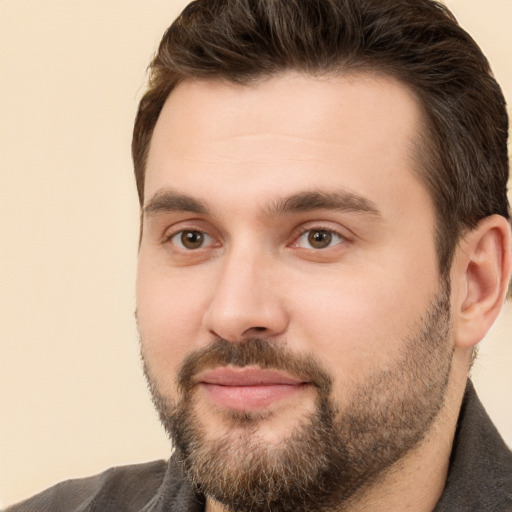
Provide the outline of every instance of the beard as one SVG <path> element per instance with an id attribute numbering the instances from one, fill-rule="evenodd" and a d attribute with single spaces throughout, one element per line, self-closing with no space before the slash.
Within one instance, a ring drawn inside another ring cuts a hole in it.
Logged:
<path id="1" fill-rule="evenodd" d="M 295 512 L 339 510 L 359 497 L 380 478 L 386 474 L 394 464 L 417 446 L 428 433 L 444 402 L 452 362 L 449 286 L 445 285 L 412 333 L 402 344 L 399 358 L 385 369 L 376 368 L 371 374 L 361 376 L 348 402 L 342 406 L 332 395 L 333 379 L 312 354 L 296 354 L 283 344 L 258 338 L 233 343 L 220 339 L 201 349 L 190 353 L 183 362 L 177 380 L 179 395 L 175 401 L 161 392 L 143 352 L 144 370 L 160 420 L 173 442 L 176 457 L 185 473 L 201 493 L 220 503 L 228 510 L 239 512 Z M 312 384 L 315 391 L 314 411 L 304 415 L 291 432 L 272 445 L 260 437 L 259 428 L 266 418 L 264 413 L 232 411 L 224 413 L 230 427 L 214 438 L 199 411 L 193 379 L 201 370 L 229 365 L 237 367 L 251 366 L 285 371 Z"/>

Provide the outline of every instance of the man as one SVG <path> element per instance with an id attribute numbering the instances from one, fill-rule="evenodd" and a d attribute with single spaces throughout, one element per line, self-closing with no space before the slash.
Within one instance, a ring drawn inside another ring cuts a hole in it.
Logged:
<path id="1" fill-rule="evenodd" d="M 496 319 L 505 298 L 512 264 L 508 201 L 507 118 L 504 99 L 479 48 L 442 6 L 429 0 L 200 0 L 189 5 L 163 37 L 135 123 L 133 153 L 142 218 L 137 289 L 137 316 L 145 371 L 156 407 L 176 449 L 170 461 L 113 469 L 90 479 L 64 482 L 11 510 L 278 511 L 397 511 L 512 510 L 512 456 L 482 408 L 467 377 L 475 347 Z"/>

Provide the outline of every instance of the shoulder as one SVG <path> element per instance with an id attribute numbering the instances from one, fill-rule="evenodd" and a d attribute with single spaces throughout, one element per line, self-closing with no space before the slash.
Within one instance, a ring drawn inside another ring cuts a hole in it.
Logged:
<path id="1" fill-rule="evenodd" d="M 457 510 L 479 511 L 512 511 L 512 453 L 496 429 L 477 396 L 472 385 L 469 381 L 461 410 L 452 452 L 448 477 L 443 495 L 435 510 L 437 512 Z"/>
<path id="2" fill-rule="evenodd" d="M 127 512 L 140 510 L 156 495 L 165 475 L 167 468 L 167 463 L 162 460 L 147 463 L 116 467 L 111 468 L 104 472 L 91 477 L 64 481 L 18 504 L 8 508 L 6 512 L 81 512 L 98 510 L 103 512 L 123 510 Z"/>

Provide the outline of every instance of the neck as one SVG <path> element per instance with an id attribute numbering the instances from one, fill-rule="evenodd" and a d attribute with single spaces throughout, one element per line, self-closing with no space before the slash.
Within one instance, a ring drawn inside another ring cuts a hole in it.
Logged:
<path id="1" fill-rule="evenodd" d="M 416 512 L 432 512 L 440 498 L 444 488 L 449 467 L 449 463 L 458 416 L 464 392 L 466 378 L 458 385 L 451 381 L 444 406 L 426 437 L 417 447 L 400 460 L 378 481 L 362 495 L 358 497 L 344 508 L 342 512 L 370 512 L 386 510 L 392 510 L 396 512 L 404 512 L 412 510 Z"/>
<path id="2" fill-rule="evenodd" d="M 404 512 L 412 510 L 416 512 L 432 512 L 442 494 L 446 479 L 456 426 L 466 384 L 470 353 L 456 353 L 454 359 L 449 383 L 444 404 L 427 435 L 419 445 L 396 463 L 392 468 L 361 495 L 357 496 L 337 511 L 340 512 L 376 512 L 384 510 L 392 510 L 396 512 Z M 207 498 L 206 512 L 238 512 L 229 511 L 217 502 Z"/>

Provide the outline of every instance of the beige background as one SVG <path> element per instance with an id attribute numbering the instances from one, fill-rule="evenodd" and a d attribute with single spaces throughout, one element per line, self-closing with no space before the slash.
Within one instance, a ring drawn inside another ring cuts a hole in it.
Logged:
<path id="1" fill-rule="evenodd" d="M 133 115 L 143 86 L 145 68 L 163 32 L 186 1 L 128 0 L 0 0 L 0 246 L 0 501 L 5 506 L 63 479 L 96 473 L 109 466 L 168 457 L 170 447 L 152 409 L 140 369 L 137 338 L 133 317 L 138 211 L 129 152 Z M 510 305 L 484 345 L 474 373 L 478 391 L 506 439 L 512 445 L 512 412 L 509 403 L 512 392 L 512 310 Z M 512 30 L 512 0 L 453 0 L 448 3 L 488 55 L 508 98 L 512 100 Z"/>

